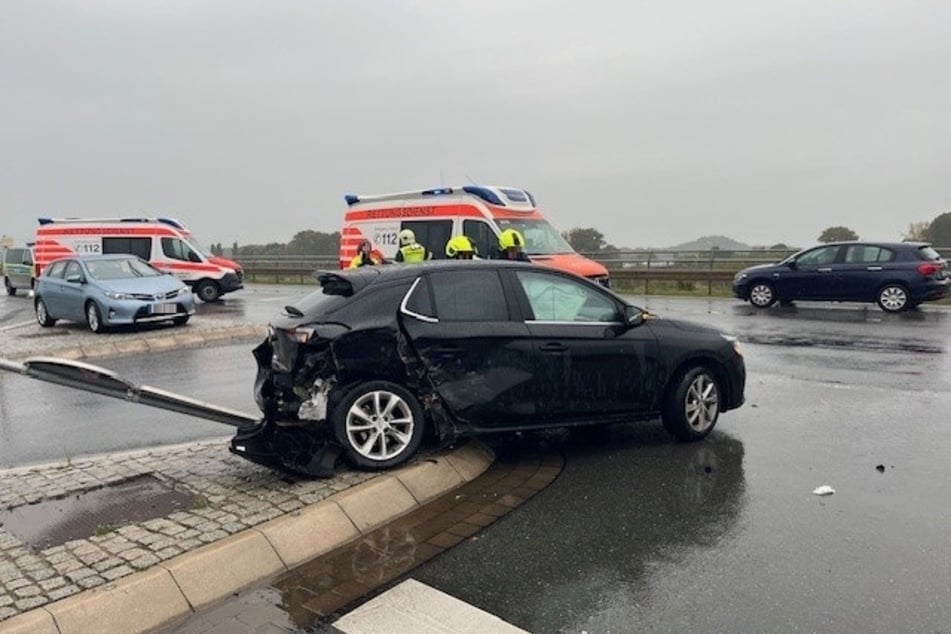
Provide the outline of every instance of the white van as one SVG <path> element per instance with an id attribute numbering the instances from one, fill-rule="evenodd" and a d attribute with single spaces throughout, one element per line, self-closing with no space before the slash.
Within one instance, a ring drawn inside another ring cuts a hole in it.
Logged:
<path id="1" fill-rule="evenodd" d="M 369 240 L 377 254 L 392 261 L 399 247 L 397 236 L 402 229 L 412 229 L 418 242 L 430 250 L 435 258 L 445 258 L 445 244 L 455 235 L 466 235 L 477 248 L 477 253 L 487 255 L 498 248 L 498 236 L 508 228 L 517 229 L 525 238 L 525 252 L 532 262 L 577 274 L 609 286 L 608 271 L 604 266 L 577 253 L 554 227 L 541 214 L 532 195 L 525 190 L 508 187 L 466 185 L 377 195 L 346 195 L 347 208 L 341 236 L 339 261 L 341 268 L 346 268 L 362 240 Z"/>
<path id="2" fill-rule="evenodd" d="M 58 258 L 71 255 L 121 253 L 137 255 L 159 269 L 170 273 L 192 287 L 195 294 L 206 302 L 216 301 L 221 295 L 243 288 L 243 270 L 238 263 L 211 254 L 196 241 L 189 230 L 180 221 L 170 218 L 123 217 L 119 218 L 39 218 L 35 242 L 36 272 L 37 276 L 48 263 Z"/>

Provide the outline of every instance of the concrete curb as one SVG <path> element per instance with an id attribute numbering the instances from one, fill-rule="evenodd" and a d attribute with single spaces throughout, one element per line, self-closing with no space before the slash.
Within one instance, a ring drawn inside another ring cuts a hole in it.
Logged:
<path id="1" fill-rule="evenodd" d="M 482 444 L 473 440 L 455 451 L 389 472 L 309 506 L 179 556 L 104 586 L 98 587 L 13 617 L 0 624 L 2 633 L 68 634 L 98 631 L 121 632 L 147 632 L 165 626 L 242 589 L 265 580 L 353 540 L 383 524 L 407 513 L 479 476 L 491 465 L 495 455 Z"/>

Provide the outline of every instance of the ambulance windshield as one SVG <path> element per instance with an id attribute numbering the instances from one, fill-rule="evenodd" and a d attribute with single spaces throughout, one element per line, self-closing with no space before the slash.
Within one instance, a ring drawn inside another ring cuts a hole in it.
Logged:
<path id="1" fill-rule="evenodd" d="M 206 248 L 193 236 L 189 236 L 185 241 L 193 250 L 201 254 L 205 258 L 207 259 L 211 257 L 214 257 L 210 250 Z"/>
<path id="2" fill-rule="evenodd" d="M 526 244 L 524 251 L 528 255 L 548 255 L 564 253 L 573 253 L 574 249 L 570 245 L 553 226 L 543 219 L 497 219 L 496 221 L 502 231 L 510 228 L 519 231 L 524 237 Z"/>

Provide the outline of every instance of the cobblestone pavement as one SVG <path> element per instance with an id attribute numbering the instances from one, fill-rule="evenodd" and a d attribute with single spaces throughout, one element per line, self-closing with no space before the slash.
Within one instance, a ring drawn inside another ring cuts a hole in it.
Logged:
<path id="1" fill-rule="evenodd" d="M 155 520 L 133 523 L 37 552 L 4 527 L 0 528 L 0 620 L 129 575 L 182 553 L 294 511 L 370 478 L 373 474 L 342 470 L 331 480 L 300 480 L 259 466 L 229 453 L 227 438 L 0 471 L 0 508 L 5 510 L 76 495 L 148 474 L 172 489 L 192 495 L 198 502 L 192 507 Z M 13 360 L 39 355 L 88 360 L 256 339 L 264 334 L 264 326 L 194 316 L 186 327 L 153 327 L 96 335 L 77 323 L 42 329 L 35 323 L 5 329 L 0 338 L 0 356 Z"/>
<path id="2" fill-rule="evenodd" d="M 148 474 L 179 491 L 191 493 L 199 503 L 192 508 L 153 520 L 124 525 L 112 531 L 73 541 L 37 552 L 0 526 L 0 620 L 126 576 L 175 556 L 309 505 L 375 476 L 371 473 L 342 470 L 331 480 L 302 480 L 261 467 L 227 452 L 227 438 L 118 454 L 111 454 L 64 463 L 12 469 L 0 472 L 0 505 L 5 509 L 73 495 Z"/>

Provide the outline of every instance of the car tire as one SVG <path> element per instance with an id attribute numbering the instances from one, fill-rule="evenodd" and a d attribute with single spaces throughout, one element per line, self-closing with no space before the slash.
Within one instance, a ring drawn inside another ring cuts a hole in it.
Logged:
<path id="1" fill-rule="evenodd" d="M 662 419 L 665 429 L 674 437 L 683 441 L 694 441 L 703 439 L 711 432 L 717 421 L 720 410 L 720 388 L 718 379 L 712 370 L 703 366 L 697 366 L 683 372 L 676 377 L 668 394 L 662 414 Z"/>
<path id="2" fill-rule="evenodd" d="M 217 301 L 221 296 L 220 286 L 212 280 L 202 280 L 195 286 L 195 293 L 203 302 L 210 303 Z"/>
<path id="3" fill-rule="evenodd" d="M 8 278 L 4 278 L 4 282 L 6 293 L 10 296 L 14 296 L 16 293 L 16 288 L 12 286 Z"/>
<path id="4" fill-rule="evenodd" d="M 751 285 L 748 299 L 752 305 L 758 308 L 767 308 L 777 301 L 776 294 L 773 285 L 768 282 L 758 281 Z"/>
<path id="5" fill-rule="evenodd" d="M 359 468 L 369 470 L 379 470 L 391 468 L 407 461 L 416 453 L 422 443 L 425 427 L 423 411 L 416 398 L 402 386 L 386 381 L 371 381 L 357 386 L 348 392 L 331 413 L 331 421 L 335 435 L 348 462 Z"/>
<path id="6" fill-rule="evenodd" d="M 907 290 L 902 284 L 892 283 L 884 286 L 878 291 L 876 302 L 883 311 L 891 313 L 896 313 L 904 311 L 911 306 Z"/>
<path id="7" fill-rule="evenodd" d="M 56 320 L 49 315 L 45 302 L 41 299 L 37 299 L 34 305 L 37 322 L 42 327 L 50 327 L 56 324 Z"/>
<path id="8" fill-rule="evenodd" d="M 86 303 L 85 310 L 86 322 L 90 330 L 94 333 L 99 333 L 103 332 L 105 328 L 102 322 L 101 312 L 96 302 L 91 300 Z"/>
<path id="9" fill-rule="evenodd" d="M 186 324 L 189 320 L 190 315 L 186 314 L 184 315 L 178 316 L 173 319 L 173 323 L 177 326 L 182 326 Z"/>

